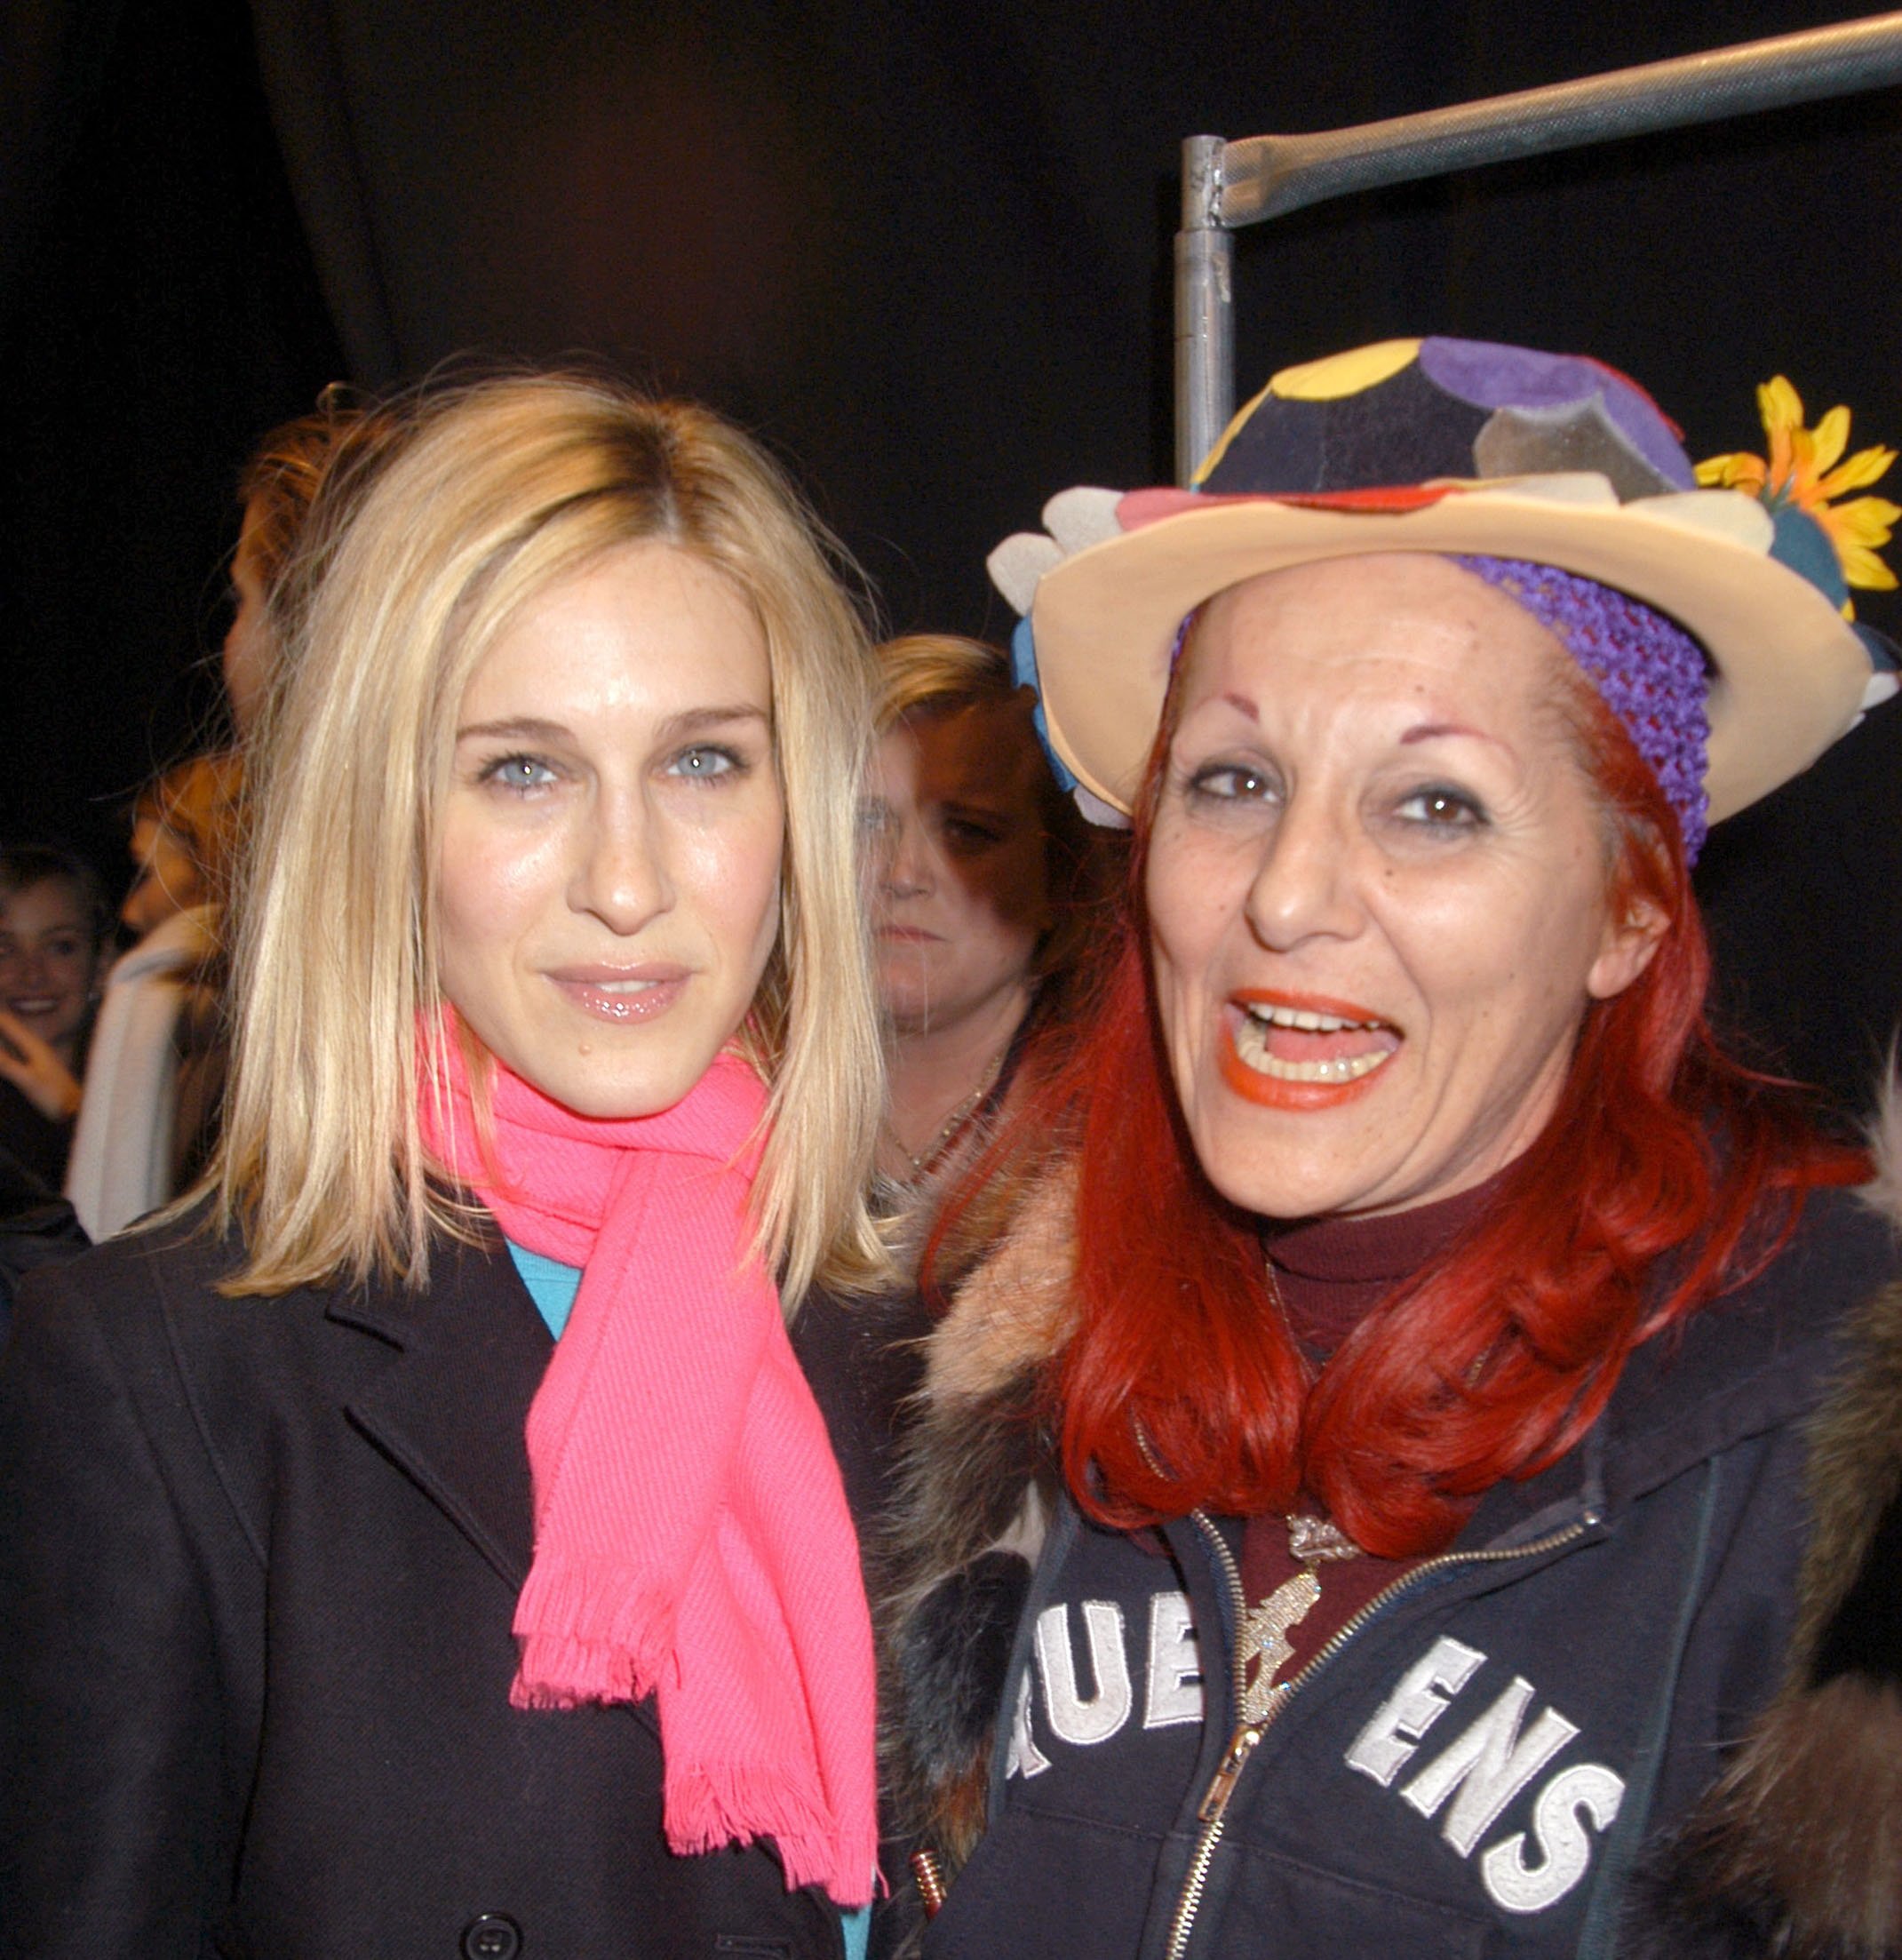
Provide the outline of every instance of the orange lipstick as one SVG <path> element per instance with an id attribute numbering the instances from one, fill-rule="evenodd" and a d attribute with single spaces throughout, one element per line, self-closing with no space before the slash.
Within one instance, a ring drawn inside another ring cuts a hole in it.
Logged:
<path id="1" fill-rule="evenodd" d="M 1398 1031 L 1370 1009 L 1333 997 L 1245 988 L 1233 994 L 1224 1008 L 1217 1060 L 1224 1083 L 1244 1099 L 1262 1108 L 1315 1112 L 1335 1108 L 1365 1095 L 1402 1041 Z"/>

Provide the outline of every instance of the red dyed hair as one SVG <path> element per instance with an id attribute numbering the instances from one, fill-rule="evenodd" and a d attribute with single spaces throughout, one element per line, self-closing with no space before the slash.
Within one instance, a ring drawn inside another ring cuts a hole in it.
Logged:
<path id="1" fill-rule="evenodd" d="M 1368 1551 L 1392 1558 L 1435 1551 L 1452 1539 L 1478 1494 L 1502 1478 L 1532 1476 L 1572 1446 L 1599 1416 L 1631 1351 L 1763 1267 L 1791 1230 L 1807 1189 L 1866 1177 L 1864 1159 L 1815 1136 L 1776 1084 L 1731 1064 L 1715 1046 L 1703 1014 L 1709 961 L 1674 813 L 1623 728 L 1581 675 L 1566 716 L 1612 831 L 1609 902 L 1616 913 L 1649 902 L 1667 922 L 1648 968 L 1627 989 L 1588 1008 L 1559 1104 L 1543 1133 L 1505 1174 L 1498 1202 L 1468 1237 L 1359 1324 L 1317 1378 L 1269 1294 L 1257 1221 L 1222 1199 L 1200 1171 L 1176 1107 L 1151 997 L 1142 892 L 1149 838 L 1174 716 L 1166 705 L 1138 808 L 1128 904 L 1106 952 L 1096 1016 L 1024 1116 L 1032 1135 L 1080 1124 L 1078 1327 L 1052 1387 L 1068 1482 L 1087 1512 L 1126 1527 L 1203 1507 L 1245 1514 L 1290 1508 L 1305 1489 Z"/>

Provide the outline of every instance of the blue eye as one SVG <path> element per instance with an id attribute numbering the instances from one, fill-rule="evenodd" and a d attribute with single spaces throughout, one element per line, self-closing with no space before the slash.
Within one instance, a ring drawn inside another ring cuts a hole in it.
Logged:
<path id="1" fill-rule="evenodd" d="M 548 764 L 535 757 L 525 755 L 513 755 L 497 759 L 483 770 L 483 778 L 508 790 L 524 792 L 541 788 L 555 780 L 554 773 Z"/>
<path id="2" fill-rule="evenodd" d="M 681 752 L 670 765 L 671 772 L 688 778 L 709 780 L 737 772 L 744 766 L 736 752 L 724 746 L 713 745 L 696 745 Z"/>

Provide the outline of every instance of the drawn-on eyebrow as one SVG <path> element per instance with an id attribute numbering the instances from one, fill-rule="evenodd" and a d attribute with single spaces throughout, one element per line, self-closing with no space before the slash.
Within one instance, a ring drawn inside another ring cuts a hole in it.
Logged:
<path id="1" fill-rule="evenodd" d="M 1217 697 L 1221 701 L 1232 707 L 1251 721 L 1259 723 L 1260 716 L 1257 705 L 1245 697 L 1230 692 L 1225 692 Z"/>
<path id="2" fill-rule="evenodd" d="M 573 741 L 573 733 L 568 726 L 542 717 L 522 716 L 465 725 L 458 729 L 456 740 L 489 739 L 514 742 L 555 744 Z M 749 720 L 768 723 L 768 713 L 752 704 L 712 705 L 684 710 L 662 721 L 656 732 L 660 745 L 706 729 Z"/>

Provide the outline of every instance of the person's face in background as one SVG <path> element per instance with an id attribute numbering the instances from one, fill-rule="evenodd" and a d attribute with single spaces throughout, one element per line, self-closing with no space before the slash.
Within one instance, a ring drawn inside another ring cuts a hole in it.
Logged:
<path id="1" fill-rule="evenodd" d="M 206 902 L 210 896 L 196 860 L 187 844 L 155 817 L 141 815 L 135 821 L 129 850 L 138 872 L 119 912 L 123 924 L 141 937 L 174 915 Z"/>
<path id="2" fill-rule="evenodd" d="M 1039 793 L 1043 768 L 1026 699 L 1016 698 L 905 717 L 881 737 L 870 769 L 864 813 L 876 970 L 881 1006 L 898 1035 L 938 1031 L 986 1012 L 1019 1020 L 1030 997 L 1036 950 L 1052 921 Z"/>
<path id="3" fill-rule="evenodd" d="M 241 536 L 230 569 L 235 610 L 222 649 L 222 677 L 239 733 L 247 732 L 256 719 L 269 677 L 273 649 L 266 608 L 267 594 L 258 553 L 259 507 L 256 498 L 246 506 Z"/>
<path id="4" fill-rule="evenodd" d="M 36 1034 L 71 1068 L 91 1009 L 100 953 L 81 894 L 64 879 L 45 879 L 0 897 L 0 1005 Z"/>

